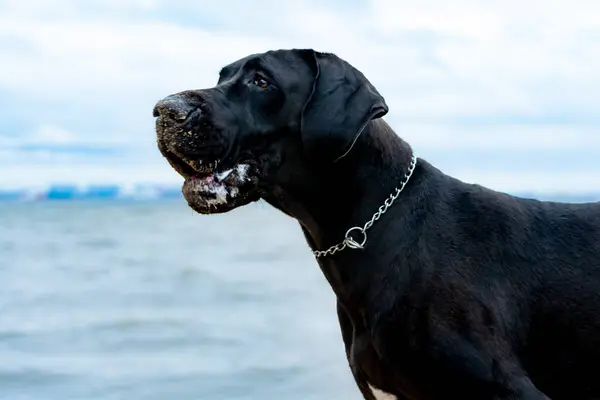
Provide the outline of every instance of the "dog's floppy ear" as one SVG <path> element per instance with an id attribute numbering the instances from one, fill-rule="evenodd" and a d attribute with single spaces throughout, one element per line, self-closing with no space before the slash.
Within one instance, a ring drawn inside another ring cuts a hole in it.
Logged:
<path id="1" fill-rule="evenodd" d="M 332 54 L 309 51 L 302 54 L 311 63 L 314 73 L 314 79 L 312 91 L 304 105 L 301 118 L 301 137 L 307 154 L 314 156 L 325 162 L 334 162 L 348 153 L 369 121 L 384 116 L 388 111 L 388 107 L 384 99 L 362 73 L 340 58 Z"/>

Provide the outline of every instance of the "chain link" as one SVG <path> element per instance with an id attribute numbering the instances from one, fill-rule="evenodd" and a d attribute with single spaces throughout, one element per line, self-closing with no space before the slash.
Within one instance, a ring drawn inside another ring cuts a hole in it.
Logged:
<path id="1" fill-rule="evenodd" d="M 317 258 L 335 254 L 347 248 L 354 249 L 363 249 L 367 239 L 366 231 L 371 228 L 376 221 L 385 213 L 398 197 L 411 177 L 416 166 L 417 161 L 417 157 L 413 154 L 409 168 L 402 181 L 399 187 L 395 188 L 393 193 L 387 198 L 370 220 L 365 223 L 363 227 L 355 226 L 351 228 L 346 232 L 344 240 L 340 243 L 333 246 L 325 250 L 314 250 L 313 253 Z M 359 242 L 354 239 L 350 234 L 355 231 L 358 231 L 362 236 L 362 240 Z"/>

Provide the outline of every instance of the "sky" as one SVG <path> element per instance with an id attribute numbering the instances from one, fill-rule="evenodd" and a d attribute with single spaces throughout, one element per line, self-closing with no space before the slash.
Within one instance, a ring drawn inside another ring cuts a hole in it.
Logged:
<path id="1" fill-rule="evenodd" d="M 214 86 L 220 67 L 248 54 L 282 48 L 310 48 L 337 54 L 363 72 L 385 98 L 390 110 L 385 119 L 422 157 L 446 173 L 463 180 L 507 191 L 587 192 L 600 190 L 600 2 L 594 0 L 565 1 L 467 0 L 357 0 L 217 1 L 191 0 L 0 0 L 0 187 L 29 187 L 58 183 L 127 183 L 146 182 L 181 184 L 181 180 L 156 150 L 152 106 L 162 97 L 182 90 Z"/>

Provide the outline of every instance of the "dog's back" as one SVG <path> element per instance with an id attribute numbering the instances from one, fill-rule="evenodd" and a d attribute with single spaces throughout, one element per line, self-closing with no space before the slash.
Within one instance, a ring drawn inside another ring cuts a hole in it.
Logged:
<path id="1" fill-rule="evenodd" d="M 597 378 L 596 366 L 600 364 L 600 203 L 577 204 L 541 201 L 516 197 L 475 185 L 467 184 L 436 172 L 437 178 L 445 181 L 432 206 L 433 213 L 426 217 L 431 222 L 444 228 L 436 231 L 435 252 L 441 256 L 434 264 L 443 265 L 446 281 L 438 284 L 446 286 L 454 277 L 458 285 L 465 285 L 464 291 L 486 297 L 482 301 L 493 308 L 495 323 L 504 327 L 524 367 L 538 387 L 552 397 L 563 398 L 600 398 L 600 382 Z"/>

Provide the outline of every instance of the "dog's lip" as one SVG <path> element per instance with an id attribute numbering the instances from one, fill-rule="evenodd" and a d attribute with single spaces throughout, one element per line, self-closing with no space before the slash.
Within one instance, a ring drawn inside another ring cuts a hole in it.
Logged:
<path id="1" fill-rule="evenodd" d="M 172 164 L 177 167 L 176 170 L 187 180 L 196 180 L 213 181 L 218 183 L 227 181 L 235 171 L 240 172 L 238 168 L 246 168 L 250 163 L 238 161 L 233 162 L 231 168 L 220 168 L 218 160 L 211 162 L 206 162 L 202 160 L 188 160 L 165 148 L 165 157 L 169 159 Z"/>
<path id="2" fill-rule="evenodd" d="M 159 141 L 159 149 L 164 157 L 168 160 L 172 167 L 186 179 L 195 175 L 207 175 L 216 172 L 218 167 L 218 161 L 213 161 L 209 162 L 204 160 L 183 156 L 178 153 L 173 151 L 163 143 Z"/>
<path id="3" fill-rule="evenodd" d="M 241 179 L 241 181 L 246 181 L 249 168 L 249 164 L 241 162 L 235 164 L 232 168 L 221 171 L 214 171 L 206 173 L 197 173 L 185 179 L 188 181 L 202 181 L 206 183 L 226 184 L 227 185 L 236 186 L 236 179 Z"/>
<path id="4" fill-rule="evenodd" d="M 162 152 L 165 158 L 167 159 L 174 169 L 186 179 L 198 173 L 193 167 L 186 162 L 179 156 L 175 153 L 165 148 L 161 148 Z"/>

